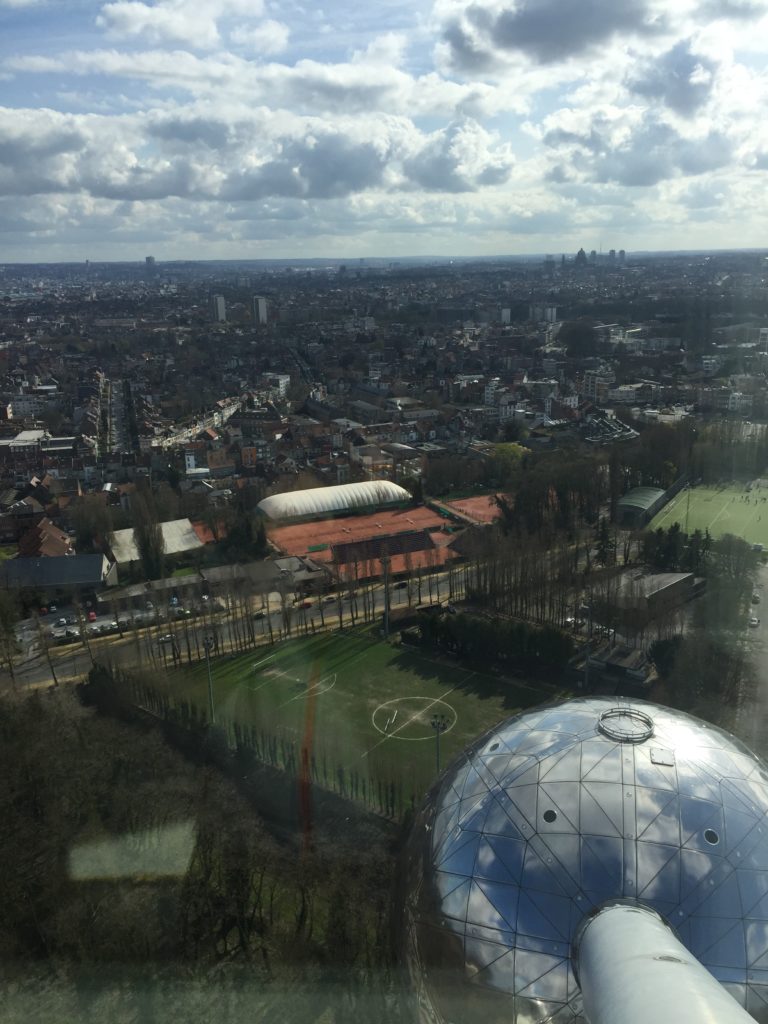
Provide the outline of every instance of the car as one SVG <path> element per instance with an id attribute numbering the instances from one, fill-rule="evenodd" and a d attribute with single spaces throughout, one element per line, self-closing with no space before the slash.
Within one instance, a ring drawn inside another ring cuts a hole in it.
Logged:
<path id="1" fill-rule="evenodd" d="M 66 627 L 67 623 L 67 619 L 64 617 L 60 617 L 60 618 L 56 620 L 55 626 L 58 627 Z"/>
<path id="2" fill-rule="evenodd" d="M 90 610 L 87 615 L 88 621 L 91 623 L 95 622 L 97 617 L 95 612 L 94 610 Z"/>
<path id="3" fill-rule="evenodd" d="M 749 626 L 753 628 L 759 627 L 760 622 L 760 618 L 753 616 L 749 620 Z"/>
<path id="4" fill-rule="evenodd" d="M 338 599 L 336 595 L 332 594 L 328 594 L 321 599 L 323 604 L 335 603 Z"/>
<path id="5" fill-rule="evenodd" d="M 202 602 L 208 602 L 210 599 L 210 595 L 208 594 L 203 594 L 201 598 Z"/>
<path id="6" fill-rule="evenodd" d="M 161 644 L 173 644 L 175 641 L 174 635 L 169 633 L 164 635 L 160 637 L 158 643 Z"/>
<path id="7" fill-rule="evenodd" d="M 306 600 L 301 602 L 298 606 L 300 609 L 304 609 L 304 610 L 308 609 L 312 607 L 312 602 L 308 600 Z"/>
<path id="8" fill-rule="evenodd" d="M 154 609 L 154 605 L 152 601 L 147 600 L 145 604 L 145 609 L 148 611 L 153 611 Z"/>
<path id="9" fill-rule="evenodd" d="M 394 589 L 402 589 L 407 588 L 409 582 L 402 580 L 394 583 L 393 586 Z"/>
<path id="10" fill-rule="evenodd" d="M 50 604 L 48 610 L 50 614 L 56 613 L 58 610 L 56 605 L 54 604 Z"/>
<path id="11" fill-rule="evenodd" d="M 761 599 L 759 594 L 755 593 L 753 593 L 751 600 L 752 605 L 753 604 L 759 604 Z"/>
<path id="12" fill-rule="evenodd" d="M 77 616 L 73 615 L 69 615 L 66 620 L 67 625 L 77 625 L 78 621 Z"/>
<path id="13" fill-rule="evenodd" d="M 265 612 L 262 610 L 254 612 L 252 618 L 255 620 L 261 620 L 265 618 Z"/>

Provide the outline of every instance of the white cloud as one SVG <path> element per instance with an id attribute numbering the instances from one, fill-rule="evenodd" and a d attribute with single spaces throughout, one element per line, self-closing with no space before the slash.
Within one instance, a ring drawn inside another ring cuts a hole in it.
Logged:
<path id="1" fill-rule="evenodd" d="M 151 50 L 135 53 L 113 50 L 72 51 L 59 57 L 25 56 L 7 58 L 5 67 L 19 72 L 42 72 L 59 71 L 79 75 L 97 74 L 146 82 L 158 90 L 169 88 L 184 90 L 198 97 L 220 97 L 310 113 L 328 113 L 388 111 L 416 116 L 452 116 L 457 113 L 480 117 L 504 109 L 523 109 L 525 100 L 514 92 L 484 83 L 456 83 L 434 73 L 417 76 L 381 61 L 369 65 L 359 58 L 343 64 L 304 59 L 293 65 L 252 62 L 229 52 L 201 57 L 183 50 Z"/>
<path id="2" fill-rule="evenodd" d="M 0 0 L 4 24 L 24 25 L 17 40 L 9 36 L 1 69 L 6 107 L 0 110 L 0 229 L 15 251 L 27 241 L 44 259 L 70 244 L 96 249 L 103 237 L 123 246 L 193 247 L 203 255 L 296 251 L 426 251 L 550 249 L 619 230 L 651 247 L 665 244 L 674 226 L 677 244 L 699 244 L 708 228 L 718 244 L 754 244 L 768 226 L 761 186 L 768 163 L 768 128 L 762 115 L 768 100 L 768 0 L 582 0 L 435 0 L 430 14 L 425 0 L 308 9 L 293 0 L 265 7 L 261 0 L 100 0 L 97 33 L 79 32 L 80 50 L 62 53 L 53 46 L 56 3 Z M 49 36 L 39 53 L 30 53 L 28 42 L 36 15 Z M 736 210 L 747 228 L 728 228 Z M 114 49 L 103 48 L 103 32 L 115 40 Z M 29 108 L 29 96 L 41 96 L 40 107 Z M 83 14 L 80 0 L 66 9 Z"/>
<path id="3" fill-rule="evenodd" d="M 267 19 L 256 27 L 244 26 L 237 26 L 229 32 L 229 39 L 231 43 L 251 49 L 255 55 L 273 55 L 281 52 L 287 47 L 290 35 L 290 30 L 286 24 L 272 19 Z"/>
<path id="4" fill-rule="evenodd" d="M 239 0 L 158 0 L 154 5 L 137 0 L 115 0 L 104 5 L 95 23 L 110 35 L 119 38 L 144 37 L 151 44 L 166 43 L 183 43 L 195 49 L 209 49 L 220 46 L 221 41 L 218 24 L 220 18 L 234 15 L 256 17 L 261 15 L 263 8 L 261 1 L 245 2 Z"/>

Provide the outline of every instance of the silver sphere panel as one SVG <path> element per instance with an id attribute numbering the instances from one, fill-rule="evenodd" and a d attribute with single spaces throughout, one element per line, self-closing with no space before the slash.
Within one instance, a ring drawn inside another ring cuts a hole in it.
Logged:
<path id="1" fill-rule="evenodd" d="M 409 847 L 406 913 L 408 957 L 423 1019 L 468 1024 L 582 1021 L 580 992 L 571 961 L 571 942 L 583 918 L 607 900 L 634 899 L 662 914 L 684 944 L 758 1021 L 768 1022 L 768 768 L 735 738 L 690 716 L 644 702 L 620 705 L 612 699 L 588 698 L 540 708 L 508 720 L 485 735 L 451 765 L 433 789 L 415 823 Z"/>

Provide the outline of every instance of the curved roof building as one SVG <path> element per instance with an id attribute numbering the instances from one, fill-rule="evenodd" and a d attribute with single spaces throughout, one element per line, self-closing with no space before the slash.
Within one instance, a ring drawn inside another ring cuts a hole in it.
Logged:
<path id="1" fill-rule="evenodd" d="M 663 506 L 666 492 L 659 488 L 645 486 L 634 488 L 617 501 L 617 516 L 620 523 L 629 526 L 639 526 L 649 521 L 658 510 Z"/>
<path id="2" fill-rule="evenodd" d="M 389 481 L 377 480 L 289 492 L 270 496 L 262 500 L 257 507 L 264 515 L 273 520 L 283 520 L 378 508 L 410 501 L 411 497 L 407 490 Z"/>

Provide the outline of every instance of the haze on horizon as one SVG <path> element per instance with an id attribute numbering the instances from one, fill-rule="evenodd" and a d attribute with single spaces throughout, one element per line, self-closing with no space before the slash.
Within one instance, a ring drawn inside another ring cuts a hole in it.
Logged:
<path id="1" fill-rule="evenodd" d="M 764 246 L 768 219 L 764 195 L 768 156 L 768 130 L 761 115 L 768 99 L 768 0 L 687 0 L 671 5 L 655 0 L 583 0 L 577 5 L 561 0 L 384 0 L 373 7 L 337 0 L 322 7 L 266 0 L 0 0 L 0 261 L 137 260 L 152 252 L 158 260 L 519 254 L 587 249 L 665 250 L 744 248 Z"/>

